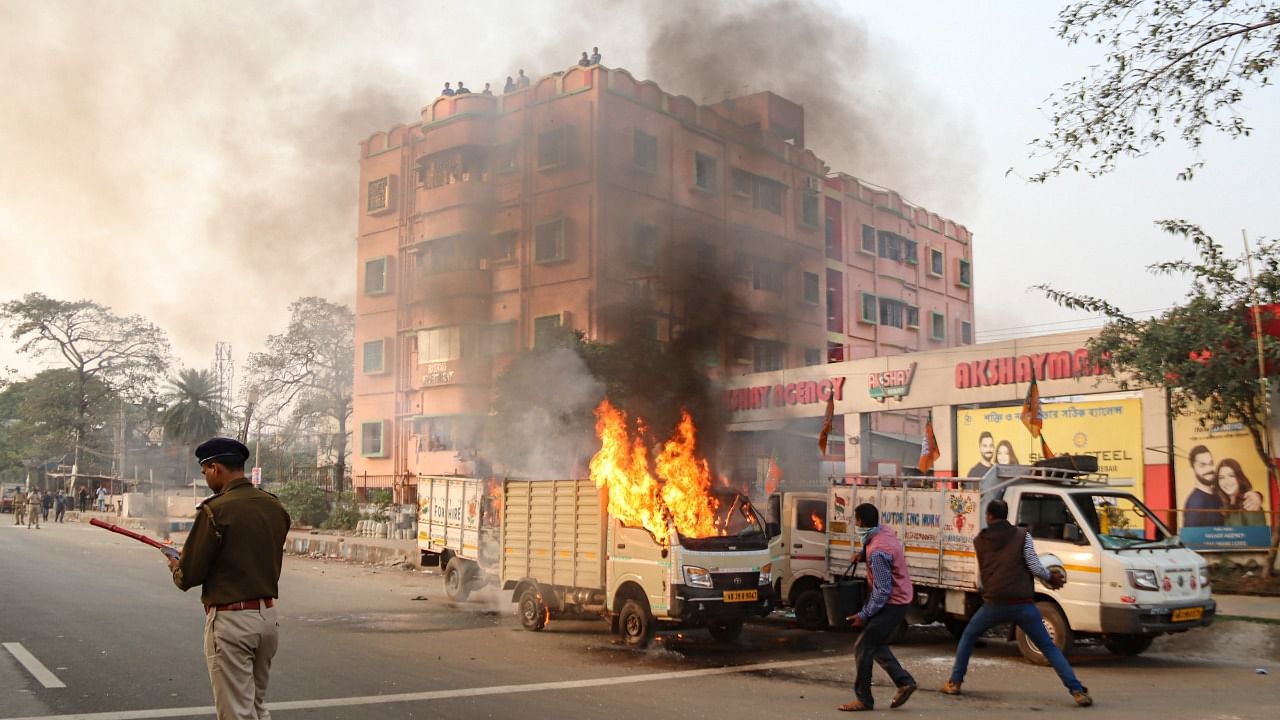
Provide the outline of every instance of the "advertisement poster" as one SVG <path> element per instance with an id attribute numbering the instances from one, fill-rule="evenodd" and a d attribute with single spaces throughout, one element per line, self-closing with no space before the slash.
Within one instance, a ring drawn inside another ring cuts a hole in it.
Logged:
<path id="1" fill-rule="evenodd" d="M 1174 419 L 1175 478 L 1181 537 L 1188 546 L 1202 550 L 1236 550 L 1268 547 L 1271 538 L 1265 511 L 1269 506 L 1268 484 L 1265 465 L 1257 453 L 1250 433 L 1239 423 L 1202 428 L 1194 416 L 1180 416 Z"/>
<path id="2" fill-rule="evenodd" d="M 1057 454 L 1080 454 L 1097 456 L 1100 471 L 1114 480 L 1131 479 L 1134 485 L 1125 489 L 1141 499 L 1143 487 L 1142 402 L 1138 397 L 1112 400 L 1069 402 L 1046 402 L 1043 406 L 1044 423 L 1042 432 L 1050 449 Z M 958 473 L 965 477 L 981 477 L 993 463 L 1014 464 L 1030 464 L 1040 459 L 1039 441 L 1033 437 L 1020 420 L 1021 403 L 1002 407 L 958 410 L 956 419 Z"/>

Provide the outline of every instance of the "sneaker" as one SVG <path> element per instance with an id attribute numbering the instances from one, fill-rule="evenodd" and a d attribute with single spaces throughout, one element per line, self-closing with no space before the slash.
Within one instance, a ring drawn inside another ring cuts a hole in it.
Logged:
<path id="1" fill-rule="evenodd" d="M 942 694 L 955 696 L 961 694 L 961 683 L 950 680 L 948 680 L 941 689 Z"/>
<path id="2" fill-rule="evenodd" d="M 1075 691 L 1071 693 L 1074 700 L 1078 706 L 1085 707 L 1091 706 L 1093 704 L 1093 700 L 1088 693 L 1087 688 L 1083 688 L 1079 691 Z"/>

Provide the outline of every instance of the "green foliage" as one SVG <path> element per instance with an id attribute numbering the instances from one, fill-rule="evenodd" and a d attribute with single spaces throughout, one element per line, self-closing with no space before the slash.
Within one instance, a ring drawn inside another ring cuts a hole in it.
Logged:
<path id="1" fill-rule="evenodd" d="M 393 495 L 390 489 L 382 488 L 380 489 L 374 489 L 369 495 L 369 502 L 376 505 L 390 506 L 393 498 Z"/>
<path id="2" fill-rule="evenodd" d="M 1163 144 L 1173 132 L 1192 150 L 1200 148 L 1206 130 L 1213 129 L 1232 137 L 1247 136 L 1253 131 L 1240 112 L 1247 92 L 1268 85 L 1268 77 L 1280 55 L 1280 5 L 1263 0 L 1075 0 L 1059 13 L 1058 35 L 1072 45 L 1089 41 L 1105 48 L 1105 59 L 1085 76 L 1061 86 L 1047 101 L 1053 129 L 1048 137 L 1034 140 L 1032 144 L 1050 157 L 1049 167 L 1031 178 L 1040 182 L 1068 170 L 1083 170 L 1093 177 L 1113 170 L 1120 157 L 1138 157 Z M 1197 160 L 1178 175 L 1188 180 L 1203 163 Z"/>
<path id="3" fill-rule="evenodd" d="M 324 490 L 310 483 L 292 481 L 284 485 L 276 494 L 291 516 L 294 525 L 318 526 L 330 516 L 329 500 Z"/>
<path id="4" fill-rule="evenodd" d="M 353 491 L 346 491 L 338 495 L 331 512 L 325 521 L 323 527 L 327 529 L 348 530 L 354 529 L 361 518 L 361 513 Z"/>
<path id="5" fill-rule="evenodd" d="M 167 440 L 185 445 L 197 443 L 215 435 L 222 429 L 218 409 L 220 387 L 212 372 L 207 370 L 184 369 L 173 382 L 169 392 L 169 404 L 161 418 Z"/>

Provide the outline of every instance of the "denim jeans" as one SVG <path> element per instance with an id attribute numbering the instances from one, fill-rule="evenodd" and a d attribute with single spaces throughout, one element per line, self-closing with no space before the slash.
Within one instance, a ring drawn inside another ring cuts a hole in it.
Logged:
<path id="1" fill-rule="evenodd" d="M 868 707 L 873 707 L 874 699 L 871 693 L 871 675 L 874 664 L 879 664 L 890 677 L 896 687 L 915 684 L 913 677 L 900 664 L 889 648 L 889 641 L 905 618 L 909 605 L 887 604 L 868 620 L 855 642 L 854 649 L 856 661 L 855 696 Z"/>
<path id="2" fill-rule="evenodd" d="M 1029 639 L 1043 654 L 1057 673 L 1063 684 L 1070 692 L 1078 692 L 1084 690 L 1063 653 L 1057 649 L 1043 623 L 1042 617 L 1035 603 L 1002 605 L 987 603 L 982 606 L 969 622 L 959 643 L 950 680 L 956 683 L 963 682 L 971 654 L 979 637 L 990 628 L 1001 623 L 1012 622 L 1022 629 Z"/>

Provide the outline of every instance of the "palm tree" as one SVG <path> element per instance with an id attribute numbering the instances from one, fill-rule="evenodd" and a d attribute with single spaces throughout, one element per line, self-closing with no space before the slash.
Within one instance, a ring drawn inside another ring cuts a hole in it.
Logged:
<path id="1" fill-rule="evenodd" d="M 178 378 L 172 381 L 169 391 L 170 406 L 163 413 L 161 420 L 166 439 L 181 444 L 192 444 L 216 435 L 223 428 L 219 412 L 220 391 L 217 380 L 211 371 L 186 369 L 181 371 Z"/>

